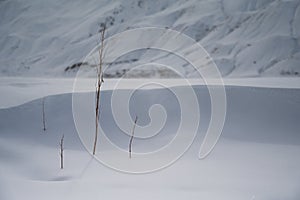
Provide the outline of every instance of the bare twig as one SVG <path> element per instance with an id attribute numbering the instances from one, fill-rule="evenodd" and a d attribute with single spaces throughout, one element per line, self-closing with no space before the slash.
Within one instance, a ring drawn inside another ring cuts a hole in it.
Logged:
<path id="1" fill-rule="evenodd" d="M 59 144 L 60 146 L 60 168 L 63 169 L 64 168 L 63 157 L 63 150 L 64 152 L 63 144 L 64 140 L 64 136 L 63 134 Z"/>
<path id="2" fill-rule="evenodd" d="M 136 125 L 138 118 L 137 116 L 136 116 L 133 127 L 132 132 L 132 133 L 129 144 L 129 158 L 133 157 L 132 156 L 132 144 L 134 136 L 134 133 Z"/>
<path id="3" fill-rule="evenodd" d="M 95 112 L 96 110 L 95 123 L 95 136 L 93 150 L 93 155 L 95 155 L 98 136 L 98 132 L 99 116 L 99 109 L 100 95 L 100 91 L 103 81 L 104 83 L 103 76 L 103 68 L 102 70 L 103 64 L 103 59 L 104 43 L 106 27 L 105 25 L 101 31 L 101 42 L 99 50 L 99 64 L 97 67 L 97 76 L 96 95 L 96 105 Z"/>
<path id="4" fill-rule="evenodd" d="M 43 126 L 43 130 L 46 131 L 46 126 L 45 111 L 45 98 L 43 98 L 42 101 L 42 116 Z"/>

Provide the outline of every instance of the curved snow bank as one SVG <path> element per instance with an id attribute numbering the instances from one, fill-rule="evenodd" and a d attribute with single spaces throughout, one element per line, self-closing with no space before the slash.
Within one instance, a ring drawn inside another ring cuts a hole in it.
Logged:
<path id="1" fill-rule="evenodd" d="M 226 122 L 224 127 L 223 136 L 237 139 L 243 139 L 270 143 L 293 144 L 300 144 L 300 135 L 298 132 L 300 126 L 297 122 L 300 116 L 300 89 L 260 88 L 232 86 L 226 86 L 227 104 Z M 76 135 L 72 113 L 72 94 L 57 95 L 44 97 L 48 131 L 55 132 L 55 137 L 48 134 L 40 135 L 42 124 L 42 99 L 38 99 L 16 107 L 1 109 L 0 116 L 1 120 L 0 125 L 2 132 L 8 132 L 8 138 L 17 133 L 19 136 L 15 139 L 22 138 L 32 140 L 40 143 L 53 144 L 62 133 L 71 133 Z M 181 112 L 178 100 L 171 90 L 167 89 L 149 89 L 145 90 L 136 90 L 130 100 L 129 105 L 129 110 L 132 117 L 138 114 L 140 125 L 144 126 L 150 123 L 149 110 L 153 105 L 158 104 L 164 107 L 168 118 L 163 131 L 174 134 L 179 125 Z M 116 143 L 123 143 L 125 139 L 124 147 L 127 145 L 127 135 L 123 134 L 115 122 L 111 107 L 112 90 L 107 90 L 102 92 L 101 102 L 101 124 L 104 131 L 108 133 Z M 206 86 L 193 86 L 194 90 L 199 102 L 200 108 L 201 119 L 199 132 L 204 133 L 210 120 L 211 110 L 211 106 L 209 94 Z M 126 95 L 132 90 L 124 89 L 117 92 Z M 124 99 L 116 100 L 121 104 L 125 104 Z M 42 142 L 38 140 L 46 137 L 50 137 Z M 184 91 L 185 86 L 180 86 L 179 90 Z M 95 95 L 92 93 L 85 93 L 82 95 Z M 159 136 L 157 141 L 152 144 L 159 144 Z M 34 137 L 36 133 L 40 137 Z M 141 142 L 149 142 L 142 139 Z M 88 102 L 82 102 L 84 105 Z M 80 143 L 76 142 L 76 146 Z"/>
<path id="2" fill-rule="evenodd" d="M 0 108 L 7 108 L 21 105 L 33 100 L 45 97 L 46 96 L 59 94 L 72 93 L 73 89 L 74 79 L 64 78 L 61 79 L 41 78 L 2 77 L 4 78 L 0 78 L 0 93 L 2 94 L 0 104 Z M 269 77 L 267 78 L 247 78 L 223 79 L 224 85 L 229 86 L 237 86 L 271 88 L 300 89 L 300 80 L 297 78 L 273 78 Z M 101 90 L 114 90 L 117 85 L 117 89 L 132 89 L 136 87 L 136 85 L 146 85 L 141 89 L 154 89 L 160 88 L 160 84 L 166 87 L 185 86 L 186 84 L 186 80 L 182 79 L 122 79 L 122 85 L 117 84 L 120 79 L 106 79 Z M 80 79 L 80 92 L 90 92 L 95 91 L 94 85 L 95 79 Z M 192 85 L 206 85 L 203 79 L 188 79 L 188 82 Z M 219 84 L 219 80 L 216 80 L 215 86 Z M 210 80 L 210 84 L 215 81 Z"/>

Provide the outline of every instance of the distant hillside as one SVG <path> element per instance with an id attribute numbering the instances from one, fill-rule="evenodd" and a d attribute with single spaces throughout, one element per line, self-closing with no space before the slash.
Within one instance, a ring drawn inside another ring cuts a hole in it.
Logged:
<path id="1" fill-rule="evenodd" d="M 106 23 L 108 27 L 108 34 L 111 35 L 135 27 L 154 26 L 173 29 L 181 31 L 201 43 L 214 59 L 218 66 L 223 76 L 232 77 L 267 76 L 300 76 L 300 0 L 202 0 L 166 0 L 162 1 L 130 0 L 124 1 L 118 0 L 114 1 L 106 0 L 74 0 L 70 1 L 64 0 L 0 0 L 0 76 L 74 76 L 83 59 L 97 43 L 101 24 Z M 116 77 L 123 76 L 130 68 L 139 63 L 143 52 L 129 56 L 111 64 L 111 68 L 106 73 L 106 77 Z M 157 68 L 145 68 L 144 71 L 131 72 L 127 77 L 176 77 L 177 75 L 169 70 Z M 193 70 L 184 67 L 186 77 L 194 77 Z M 174 63 L 170 60 L 167 64 L 171 67 Z M 160 58 L 156 57 L 155 62 L 160 62 Z M 152 57 L 147 57 L 150 62 Z"/>

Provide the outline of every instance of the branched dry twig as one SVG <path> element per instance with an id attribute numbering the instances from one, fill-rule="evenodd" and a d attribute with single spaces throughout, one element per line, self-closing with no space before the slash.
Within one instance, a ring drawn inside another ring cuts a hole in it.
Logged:
<path id="1" fill-rule="evenodd" d="M 136 125 L 138 118 L 137 116 L 136 116 L 133 127 L 132 132 L 132 133 L 129 144 L 129 158 L 133 157 L 132 156 L 132 144 L 134 136 L 134 133 Z"/>

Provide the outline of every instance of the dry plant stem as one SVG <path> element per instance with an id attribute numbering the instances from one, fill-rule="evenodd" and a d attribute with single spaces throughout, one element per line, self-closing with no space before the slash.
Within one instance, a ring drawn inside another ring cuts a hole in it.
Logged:
<path id="1" fill-rule="evenodd" d="M 62 170 L 64 166 L 63 159 L 63 153 L 64 149 L 63 146 L 64 138 L 64 134 L 61 139 L 59 144 L 60 146 L 60 167 Z"/>
<path id="2" fill-rule="evenodd" d="M 93 155 L 97 154 L 96 153 L 96 149 L 98 137 L 98 133 L 99 117 L 99 112 L 100 94 L 101 86 L 104 81 L 103 80 L 103 68 L 102 70 L 103 62 L 103 58 L 104 44 L 105 30 L 106 28 L 105 25 L 101 32 L 101 45 L 99 49 L 99 64 L 97 67 L 97 76 L 96 95 L 96 106 L 95 110 L 96 114 L 95 119 L 95 134 L 93 150 Z"/>
<path id="3" fill-rule="evenodd" d="M 134 133 L 136 125 L 138 118 L 137 116 L 136 116 L 133 127 L 132 132 L 132 133 L 129 144 L 129 156 L 130 160 L 132 156 L 132 144 L 134 136 Z"/>
<path id="4" fill-rule="evenodd" d="M 46 127 L 45 116 L 45 98 L 43 98 L 42 103 L 42 114 L 43 126 L 43 130 L 46 131 Z"/>

